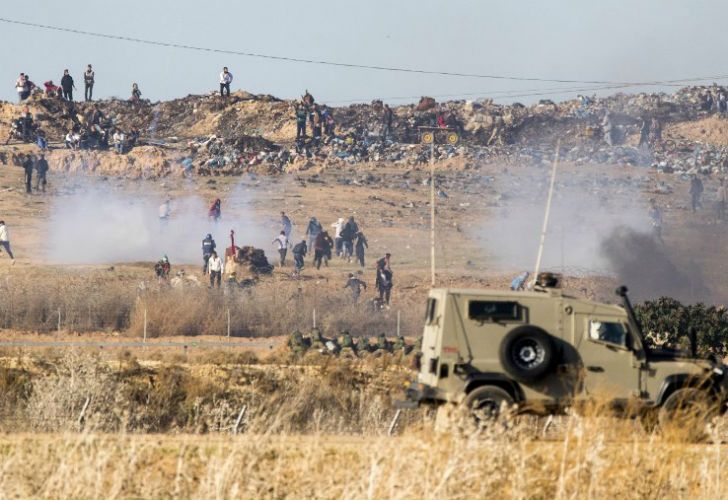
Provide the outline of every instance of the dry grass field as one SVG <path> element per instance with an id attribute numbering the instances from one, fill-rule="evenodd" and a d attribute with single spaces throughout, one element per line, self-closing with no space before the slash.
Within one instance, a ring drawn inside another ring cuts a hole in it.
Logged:
<path id="1" fill-rule="evenodd" d="M 318 325 L 331 337 L 348 328 L 354 335 L 394 334 L 399 311 L 402 331 L 411 343 L 420 332 L 423 301 L 429 287 L 429 190 L 424 169 L 374 165 L 349 171 L 312 171 L 279 178 L 167 179 L 145 185 L 125 180 L 104 180 L 112 190 L 154 200 L 183 198 L 191 192 L 203 200 L 223 197 L 227 223 L 239 224 L 245 214 L 257 222 L 261 245 L 267 245 L 279 229 L 278 212 L 283 209 L 293 217 L 298 232 L 311 214 L 329 224 L 340 216 L 355 215 L 370 238 L 369 261 L 363 276 L 373 286 L 373 260 L 391 251 L 396 282 L 391 310 L 376 314 L 354 304 L 342 290 L 347 274 L 359 268 L 339 259 L 319 271 L 308 266 L 300 279 L 293 278 L 290 267 L 276 270 L 249 289 L 217 294 L 202 287 L 182 291 L 159 288 L 151 275 L 156 253 L 136 262 L 54 263 L 46 238 L 54 199 L 66 197 L 80 181 L 75 176 L 52 173 L 49 194 L 28 196 L 20 192 L 21 169 L 0 167 L 0 211 L 10 227 L 18 262 L 12 267 L 4 254 L 0 260 L 0 337 L 4 340 L 99 340 L 113 342 L 141 338 L 146 309 L 149 347 L 90 349 L 6 347 L 0 353 L 0 498 L 558 498 L 728 498 L 724 484 L 728 458 L 725 422 L 717 421 L 700 444 L 688 443 L 678 431 L 647 434 L 636 421 L 610 418 L 598 407 L 548 421 L 541 418 L 513 418 L 479 430 L 460 420 L 445 426 L 426 408 L 404 414 L 393 436 L 388 435 L 395 400 L 412 374 L 408 361 L 392 356 L 347 362 L 318 357 L 292 359 L 281 341 L 292 329 L 309 329 L 316 308 Z M 498 248 L 485 245 L 487 220 L 525 196 L 542 201 L 546 169 L 530 167 L 517 175 L 492 165 L 477 172 L 441 172 L 444 195 L 438 198 L 438 283 L 443 286 L 503 288 L 520 268 L 498 261 Z M 564 165 L 563 178 L 581 187 L 608 185 L 620 203 L 636 195 L 640 204 L 655 195 L 666 210 L 665 238 L 678 266 L 694 263 L 713 271 L 702 276 L 717 298 L 728 298 L 723 253 L 728 237 L 708 211 L 694 215 L 685 208 L 686 180 L 669 178 L 675 194 L 653 194 L 659 180 L 650 173 L 628 168 Z M 614 275 L 570 271 L 566 261 L 566 288 L 577 295 L 613 300 Z M 200 342 L 226 336 L 228 309 L 232 337 L 269 341 L 268 347 L 205 349 L 154 347 L 161 339 L 196 339 Z M 536 234 L 509 234 L 509 244 L 536 248 Z M 175 268 L 200 276 L 199 261 L 172 262 Z M 203 235 L 194 233 L 189 244 L 197 248 Z M 263 246 L 272 262 L 273 247 Z"/>
<path id="2" fill-rule="evenodd" d="M 728 498 L 724 485 L 728 454 L 726 421 L 717 421 L 707 428 L 703 442 L 692 443 L 677 429 L 647 434 L 637 421 L 609 417 L 598 404 L 551 420 L 541 417 L 508 417 L 480 430 L 451 411 L 448 419 L 426 410 L 406 412 L 391 437 L 388 432 L 393 413 L 392 399 L 398 397 L 409 372 L 398 358 L 388 357 L 349 362 L 313 356 L 297 361 L 281 350 L 261 358 L 227 352 L 213 352 L 184 359 L 172 354 L 147 353 L 145 358 L 118 352 L 92 356 L 86 353 L 28 352 L 5 350 L 0 373 L 0 426 L 0 489 L 7 498 L 553 498 Z"/>

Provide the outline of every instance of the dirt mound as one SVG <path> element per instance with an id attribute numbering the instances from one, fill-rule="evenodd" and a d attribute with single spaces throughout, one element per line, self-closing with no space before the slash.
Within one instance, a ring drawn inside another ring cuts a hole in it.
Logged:
<path id="1" fill-rule="evenodd" d="M 693 141 L 711 144 L 717 146 L 726 146 L 728 143 L 728 119 L 714 114 L 713 116 L 695 121 L 672 124 L 665 130 L 668 134 L 682 137 Z"/>
<path id="2" fill-rule="evenodd" d="M 154 146 L 142 146 L 134 149 L 127 154 L 121 155 L 110 152 L 87 150 L 54 150 L 48 156 L 50 169 L 68 172 L 91 172 L 106 175 L 110 175 L 134 179 L 163 177 L 176 172 L 181 173 L 184 169 L 171 159 L 169 151 Z"/>
<path id="3" fill-rule="evenodd" d="M 413 166 L 429 161 L 429 148 L 421 148 L 420 127 L 445 126 L 458 134 L 457 144 L 447 144 L 438 138 L 437 160 L 457 158 L 480 164 L 492 161 L 541 164 L 553 158 L 555 141 L 560 138 L 563 159 L 580 163 L 647 165 L 655 164 L 675 170 L 688 170 L 697 146 L 722 147 L 728 140 L 728 125 L 716 117 L 709 117 L 703 102 L 708 93 L 727 92 L 723 87 L 687 87 L 673 94 L 625 94 L 556 103 L 545 99 L 528 107 L 518 103 L 499 105 L 490 100 L 437 102 L 425 97 L 420 105 L 413 104 L 394 107 L 393 135 L 385 140 L 382 136 L 383 101 L 327 109 L 335 123 L 335 136 L 296 143 L 293 103 L 265 95 L 254 95 L 240 91 L 225 99 L 216 94 L 196 95 L 155 103 L 144 101 L 137 103 L 116 99 L 86 103 L 68 103 L 59 99 L 34 96 L 21 105 L 0 103 L 0 138 L 7 135 L 11 122 L 27 109 L 52 143 L 60 143 L 71 126 L 84 127 L 93 111 L 101 112 L 101 127 L 108 131 L 117 128 L 127 133 L 136 129 L 141 135 L 135 144 L 170 148 L 142 150 L 123 160 L 99 155 L 92 169 L 108 168 L 110 174 L 128 171 L 125 175 L 133 177 L 166 175 L 177 161 L 186 169 L 202 175 L 238 175 L 245 172 L 276 174 L 318 167 L 338 168 L 350 165 L 384 161 Z M 653 159 L 633 146 L 639 136 L 641 120 L 655 118 L 665 127 L 665 137 L 691 143 L 657 148 Z M 713 168 L 724 160 L 719 151 L 704 152 L 701 166 Z M 602 122 L 608 111 L 611 120 L 613 143 L 607 144 L 603 137 Z M 111 166 L 99 166 L 108 160 Z"/>

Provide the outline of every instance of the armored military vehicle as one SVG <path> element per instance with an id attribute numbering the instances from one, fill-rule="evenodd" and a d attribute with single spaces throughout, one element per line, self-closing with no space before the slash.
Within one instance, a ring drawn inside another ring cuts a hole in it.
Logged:
<path id="1" fill-rule="evenodd" d="M 558 279 L 541 279 L 533 291 L 505 291 L 454 289 L 432 289 L 427 300 L 425 324 L 417 378 L 406 391 L 406 400 L 398 403 L 401 409 L 422 404 L 456 403 L 465 407 L 478 419 L 494 418 L 505 407 L 554 413 L 577 402 L 594 399 L 605 400 L 616 410 L 624 410 L 643 417 L 651 415 L 661 421 L 675 417 L 678 412 L 697 411 L 706 416 L 725 411 L 728 394 L 728 379 L 725 366 L 717 359 L 700 359 L 692 353 L 648 347 L 633 310 L 625 286 L 616 290 L 622 305 L 600 303 L 568 295 L 558 288 Z"/>

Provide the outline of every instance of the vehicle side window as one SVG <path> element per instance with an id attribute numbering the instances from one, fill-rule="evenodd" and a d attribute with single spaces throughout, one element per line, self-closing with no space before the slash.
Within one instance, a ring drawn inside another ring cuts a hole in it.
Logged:
<path id="1" fill-rule="evenodd" d="M 622 323 L 616 322 L 594 321 L 590 321 L 589 326 L 589 334 L 591 339 L 616 345 L 623 347 L 627 347 L 627 332 L 625 327 Z"/>
<path id="2" fill-rule="evenodd" d="M 519 320 L 521 316 L 521 311 L 517 302 L 493 301 L 487 301 L 471 300 L 468 304 L 468 318 L 477 321 L 504 321 L 508 320 L 512 321 Z"/>
<path id="3" fill-rule="evenodd" d="M 437 307 L 437 300 L 433 298 L 428 298 L 426 309 L 426 324 L 431 324 L 435 319 Z"/>

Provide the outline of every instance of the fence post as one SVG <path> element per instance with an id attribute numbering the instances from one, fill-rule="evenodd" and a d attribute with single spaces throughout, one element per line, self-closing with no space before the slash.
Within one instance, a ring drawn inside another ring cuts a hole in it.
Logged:
<path id="1" fill-rule="evenodd" d="M 392 436 L 395 430 L 400 418 L 402 409 L 397 409 L 388 429 L 387 435 Z"/>
<path id="2" fill-rule="evenodd" d="M 245 414 L 247 405 L 243 405 L 240 411 L 232 430 L 233 430 L 233 434 L 237 434 L 242 420 Z"/>
<path id="3" fill-rule="evenodd" d="M 400 329 L 401 319 L 401 311 L 398 310 L 397 313 L 397 335 L 399 338 L 400 334 L 401 328 Z"/>
<path id="4" fill-rule="evenodd" d="M 144 316 L 143 335 L 143 342 L 146 343 L 147 337 L 147 310 L 145 306 L 144 312 Z"/>
<path id="5" fill-rule="evenodd" d="M 230 310 L 228 307 L 227 312 L 227 336 L 228 340 L 230 338 L 231 330 L 231 325 Z"/>
<path id="6" fill-rule="evenodd" d="M 316 328 L 316 308 L 313 308 L 313 328 Z"/>
<path id="7" fill-rule="evenodd" d="M 77 424 L 80 432 L 83 428 L 85 423 L 85 415 L 89 405 L 90 401 L 90 396 L 87 396 L 87 397 L 81 411 L 77 420 Z"/>
<path id="8" fill-rule="evenodd" d="M 61 308 L 59 308 L 58 311 L 58 315 L 57 330 L 59 336 L 61 332 Z"/>

